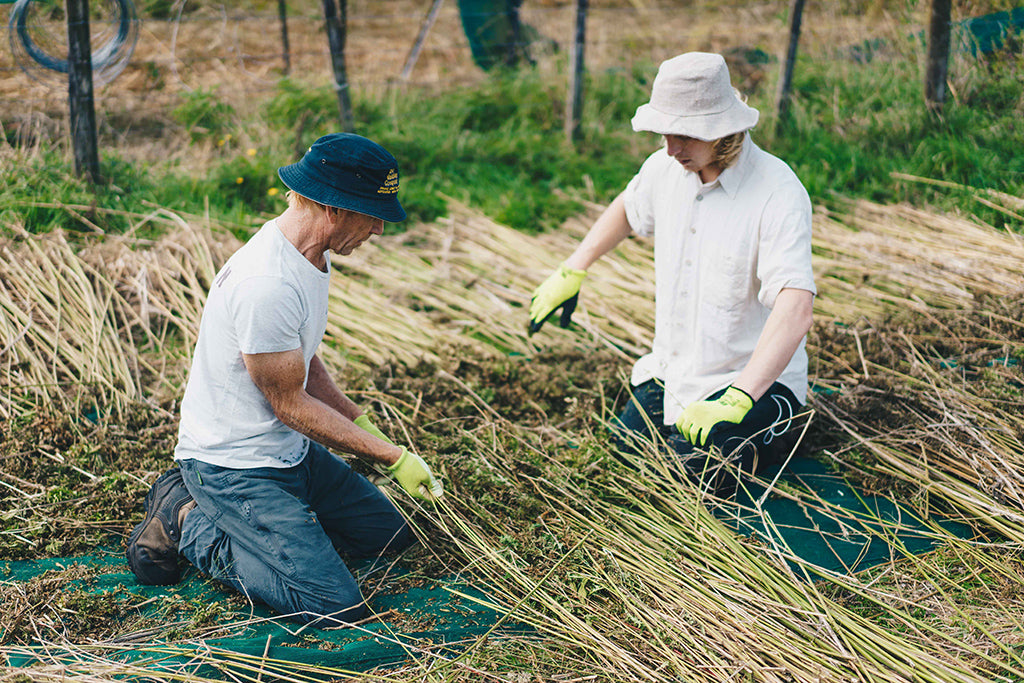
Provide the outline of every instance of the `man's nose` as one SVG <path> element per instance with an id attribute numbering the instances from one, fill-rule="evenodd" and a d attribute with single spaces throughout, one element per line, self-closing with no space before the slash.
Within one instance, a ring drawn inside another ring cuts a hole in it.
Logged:
<path id="1" fill-rule="evenodd" d="M 384 230 L 384 220 L 377 220 L 374 225 L 372 230 L 372 234 L 382 235 Z"/>

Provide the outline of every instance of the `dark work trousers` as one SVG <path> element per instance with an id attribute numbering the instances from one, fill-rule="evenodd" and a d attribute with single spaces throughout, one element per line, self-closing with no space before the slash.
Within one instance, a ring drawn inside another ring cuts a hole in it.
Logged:
<path id="1" fill-rule="evenodd" d="M 362 617 L 366 610 L 358 584 L 341 557 L 372 557 L 405 549 L 414 539 L 404 519 L 392 502 L 372 482 L 320 445 L 312 442 L 304 459 L 296 466 L 285 468 L 228 469 L 193 460 L 178 461 L 185 482 L 197 505 L 185 518 L 179 552 L 200 571 L 237 589 L 255 602 L 264 603 L 293 620 L 319 627 L 344 625 Z"/>
<path id="2" fill-rule="evenodd" d="M 657 441 L 651 431 L 652 426 L 671 450 L 668 455 L 670 473 L 678 480 L 687 479 L 701 486 L 703 490 L 721 497 L 734 496 L 740 473 L 756 474 L 768 466 L 779 463 L 788 453 L 793 444 L 797 422 L 802 426 L 804 421 L 793 419 L 802 412 L 802 407 L 790 390 L 776 381 L 754 405 L 740 424 L 722 422 L 713 428 L 705 447 L 699 448 L 690 444 L 674 425 L 664 425 L 664 388 L 659 380 L 653 379 L 632 388 L 633 395 L 625 409 L 612 423 L 613 444 L 620 452 L 634 456 L 651 452 L 653 442 Z M 726 392 L 722 389 L 710 395 L 707 400 L 715 400 Z M 629 458 L 619 456 L 620 460 L 630 466 L 635 464 Z"/>

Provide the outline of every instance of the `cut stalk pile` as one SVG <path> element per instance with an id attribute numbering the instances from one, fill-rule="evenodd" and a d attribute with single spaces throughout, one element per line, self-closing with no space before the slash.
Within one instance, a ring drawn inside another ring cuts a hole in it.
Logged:
<path id="1" fill-rule="evenodd" d="M 172 228 L 174 234 L 156 244 L 116 237 L 74 245 L 60 232 L 37 236 L 22 232 L 20 239 L 0 245 L 0 394 L 0 419 L 10 419 L 55 400 L 63 409 L 94 410 L 122 415 L 127 401 L 151 401 L 158 395 L 180 390 L 180 367 L 169 372 L 167 352 L 194 345 L 204 294 L 217 266 L 225 257 L 224 246 L 207 232 L 200 233 L 177 215 L 159 209 L 147 216 L 138 216 L 137 226 L 154 221 Z"/>
<path id="2" fill-rule="evenodd" d="M 968 681 L 1024 679 L 1021 550 L 1024 546 L 1024 419 L 1022 411 L 1022 240 L 964 219 L 852 201 L 844 214 L 816 216 L 814 245 L 818 323 L 808 342 L 816 394 L 805 450 L 829 459 L 874 493 L 891 494 L 926 520 L 944 514 L 974 527 L 974 539 L 960 540 L 936 523 L 931 528 L 941 550 L 917 557 L 899 545 L 896 522 L 879 519 L 877 535 L 892 544 L 892 562 L 865 573 L 838 576 L 807 563 L 775 533 L 759 540 L 737 536 L 708 508 L 735 512 L 735 503 L 702 498 L 700 492 L 669 477 L 656 447 L 631 470 L 614 462 L 603 427 L 615 398 L 593 389 L 591 407 L 536 410 L 495 401 L 496 387 L 459 370 L 475 365 L 557 364 L 559 356 L 606 356 L 625 372 L 653 335 L 653 266 L 650 246 L 633 239 L 591 269 L 571 329 L 550 324 L 528 338 L 525 308 L 533 288 L 573 250 L 600 208 L 595 206 L 557 232 L 533 236 L 507 229 L 451 199 L 449 219 L 367 243 L 349 258 L 335 258 L 324 359 L 341 373 L 392 386 L 366 392 L 385 430 L 415 443 L 446 481 L 447 497 L 413 517 L 427 548 L 448 568 L 478 579 L 510 621 L 534 627 L 533 634 L 470 642 L 461 656 L 438 657 L 428 644 L 399 669 L 378 673 L 379 680 L 515 680 L 513 670 L 545 680 L 668 681 Z M 160 213 L 135 219 L 173 221 L 178 229 L 156 245 L 111 238 L 79 250 L 59 235 L 21 238 L 5 246 L 0 293 L 0 418 L 20 420 L 49 402 L 80 412 L 93 405 L 114 416 L 138 400 L 163 405 L 180 395 L 206 289 L 217 267 L 238 243 L 200 228 L 201 219 Z M 100 680 L 140 675 L 140 666 L 103 659 L 104 644 L 48 643 L 40 678 L 86 673 Z M 250 661 L 231 669 L 228 655 L 208 649 L 196 659 L 230 669 L 241 680 L 259 680 L 263 671 Z M 808 508 L 828 509 L 807 494 L 780 487 L 775 493 Z M 435 367 L 417 386 L 395 369 Z M 303 667 L 284 679 L 312 680 L 320 673 Z M 154 661 L 176 644 L 155 643 Z M 964 586 L 977 579 L 979 591 L 967 594 Z M 172 678 L 198 681 L 182 669 Z"/>

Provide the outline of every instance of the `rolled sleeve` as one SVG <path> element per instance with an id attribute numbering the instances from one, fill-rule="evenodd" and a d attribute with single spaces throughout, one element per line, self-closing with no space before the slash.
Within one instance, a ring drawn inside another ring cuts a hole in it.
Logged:
<path id="1" fill-rule="evenodd" d="M 785 288 L 803 289 L 816 295 L 811 255 L 811 206 L 809 198 L 802 187 L 789 187 L 784 191 L 775 194 L 766 205 L 762 217 L 757 274 L 761 284 L 758 294 L 759 301 L 768 308 L 772 308 L 780 291 Z"/>
<path id="2" fill-rule="evenodd" d="M 665 173 L 666 160 L 673 161 L 665 153 L 663 148 L 648 157 L 635 176 L 631 179 L 623 193 L 624 204 L 627 220 L 632 230 L 640 237 L 649 237 L 654 234 L 656 215 L 656 192 L 664 190 L 658 181 Z"/>

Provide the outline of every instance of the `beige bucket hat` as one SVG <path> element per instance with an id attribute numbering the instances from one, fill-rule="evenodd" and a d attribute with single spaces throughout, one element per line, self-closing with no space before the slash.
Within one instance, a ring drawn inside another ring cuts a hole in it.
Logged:
<path id="1" fill-rule="evenodd" d="M 710 141 L 752 128 L 758 122 L 759 112 L 745 104 L 731 85 L 727 66 L 723 57 L 713 53 L 691 52 L 680 55 L 661 63 L 654 82 L 650 102 L 639 107 L 631 122 L 634 130 L 684 136 Z"/>

